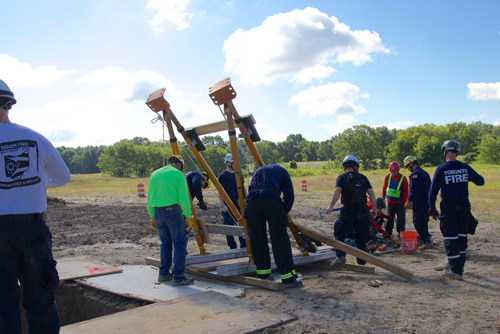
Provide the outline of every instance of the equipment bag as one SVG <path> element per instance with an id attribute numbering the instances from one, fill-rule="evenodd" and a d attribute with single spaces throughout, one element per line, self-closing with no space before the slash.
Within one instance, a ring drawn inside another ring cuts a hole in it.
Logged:
<path id="1" fill-rule="evenodd" d="M 473 235 L 475 234 L 476 229 L 478 225 L 478 220 L 471 214 L 473 213 L 469 213 L 468 222 L 468 234 Z"/>

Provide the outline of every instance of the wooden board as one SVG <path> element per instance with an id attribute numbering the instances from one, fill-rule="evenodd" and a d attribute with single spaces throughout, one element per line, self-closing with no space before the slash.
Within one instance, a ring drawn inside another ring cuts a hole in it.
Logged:
<path id="1" fill-rule="evenodd" d="M 83 257 L 71 257 L 69 258 L 64 258 L 56 259 L 57 263 L 57 268 L 59 275 L 60 280 L 68 280 L 89 277 L 105 275 L 119 273 L 123 271 L 123 269 L 110 266 L 102 262 L 96 260 Z"/>
<path id="2" fill-rule="evenodd" d="M 222 282 L 211 282 L 201 279 L 195 279 L 194 285 L 184 286 L 172 286 L 172 281 L 161 283 L 157 282 L 158 274 L 158 269 L 150 266 L 130 265 L 125 265 L 122 273 L 111 276 L 92 277 L 80 282 L 85 285 L 101 290 L 124 296 L 152 302 L 157 302 L 166 301 L 192 294 L 196 294 L 211 290 L 233 297 L 244 296 L 244 291 L 242 287 Z"/>
<path id="3" fill-rule="evenodd" d="M 299 232 L 333 247 L 347 253 L 357 257 L 402 277 L 408 280 L 412 280 L 413 272 L 407 270 L 399 266 L 390 263 L 377 257 L 356 248 L 334 239 L 326 237 L 323 234 L 301 225 L 295 224 Z"/>
<path id="4" fill-rule="evenodd" d="M 210 244 L 211 242 L 210 236 L 208 231 L 206 222 L 204 220 L 200 219 L 197 220 L 200 231 L 201 236 L 203 241 L 203 243 Z"/>
<path id="5" fill-rule="evenodd" d="M 60 334 L 108 334 L 112 333 L 129 334 L 150 334 L 167 333 L 171 334 L 214 333 L 220 334 L 247 333 L 282 324 L 296 318 L 240 299 L 232 298 L 216 292 L 206 292 L 175 299 L 168 302 L 158 303 L 89 320 L 65 326 L 61 328 Z"/>

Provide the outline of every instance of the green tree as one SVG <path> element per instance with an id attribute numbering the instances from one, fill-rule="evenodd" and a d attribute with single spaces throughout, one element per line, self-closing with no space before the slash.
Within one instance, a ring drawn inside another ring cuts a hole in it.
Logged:
<path id="1" fill-rule="evenodd" d="M 364 125 L 359 125 L 345 130 L 343 133 L 333 138 L 334 153 L 336 157 L 336 163 L 339 164 L 345 156 L 350 155 L 356 156 L 362 165 L 364 169 L 370 170 L 377 167 L 377 158 L 381 156 L 381 148 L 378 144 L 378 137 L 376 132 L 371 127 Z"/>
<path id="2" fill-rule="evenodd" d="M 495 164 L 500 164 L 500 140 L 492 135 L 486 135 L 481 138 L 480 143 L 478 147 L 479 154 L 476 159 L 484 163 Z"/>
<path id="3" fill-rule="evenodd" d="M 263 141 L 255 143 L 255 147 L 256 147 L 261 157 L 265 164 L 275 164 L 279 162 L 280 160 L 280 156 L 275 143 L 268 141 Z"/>
<path id="4" fill-rule="evenodd" d="M 297 153 L 301 153 L 298 147 L 299 143 L 305 140 L 300 134 L 293 134 L 288 136 L 284 142 L 279 142 L 277 145 L 277 149 L 283 161 L 286 162 L 294 160 Z"/>
<path id="5" fill-rule="evenodd" d="M 322 161 L 326 161 L 330 159 L 334 160 L 336 158 L 334 152 L 334 150 L 332 144 L 332 140 L 326 140 L 328 141 L 324 141 L 320 142 L 317 153 L 318 159 L 318 160 Z"/>

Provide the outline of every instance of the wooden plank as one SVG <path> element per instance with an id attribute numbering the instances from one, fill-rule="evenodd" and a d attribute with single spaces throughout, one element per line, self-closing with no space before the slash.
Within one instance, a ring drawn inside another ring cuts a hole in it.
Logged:
<path id="1" fill-rule="evenodd" d="M 350 264 L 341 264 L 337 266 L 333 267 L 329 266 L 331 261 L 322 261 L 318 262 L 315 262 L 314 265 L 317 265 L 323 267 L 327 267 L 331 269 L 347 270 L 352 271 L 371 274 L 375 274 L 375 268 L 370 266 L 366 266 Z"/>
<path id="2" fill-rule="evenodd" d="M 217 267 L 238 264 L 248 264 L 248 258 L 239 258 L 237 259 L 232 259 L 205 263 L 193 264 L 188 267 L 191 269 L 201 271 L 208 271 L 215 270 Z"/>
<path id="3" fill-rule="evenodd" d="M 179 298 L 167 302 L 157 303 L 81 322 L 62 327 L 60 334 L 108 334 L 112 333 L 129 334 L 150 334 L 167 333 L 171 334 L 214 333 L 222 334 L 243 333 L 248 333 L 289 322 L 295 319 L 295 317 L 240 299 L 230 297 L 211 291 Z"/>
<path id="4" fill-rule="evenodd" d="M 186 273 L 193 275 L 196 275 L 201 277 L 233 283 L 242 284 L 266 289 L 268 290 L 279 291 L 283 289 L 283 286 L 279 282 L 260 279 L 258 278 L 246 276 L 223 276 L 207 272 L 203 272 L 195 270 L 186 269 Z"/>
<path id="5" fill-rule="evenodd" d="M 195 130 L 197 135 L 200 136 L 217 132 L 228 130 L 228 124 L 226 120 L 215 122 L 187 129 L 186 130 L 186 131 L 194 129 Z"/>
<path id="6" fill-rule="evenodd" d="M 201 219 L 197 219 L 199 228 L 200 229 L 200 233 L 202 237 L 203 243 L 210 244 L 211 242 L 209 233 L 206 225 L 207 225 L 205 221 Z"/>
<path id="7" fill-rule="evenodd" d="M 311 253 L 310 252 L 308 256 L 304 256 L 300 253 L 295 255 L 293 259 L 295 265 L 303 265 L 312 263 L 317 261 L 321 261 L 327 259 L 333 259 L 336 255 L 330 250 L 315 252 L 317 253 Z M 217 275 L 228 276 L 251 273 L 256 271 L 255 265 L 243 264 L 236 264 L 232 265 L 218 266 L 217 269 Z M 271 269 L 278 269 L 273 258 L 271 258 Z"/>
<path id="8" fill-rule="evenodd" d="M 244 228 L 240 226 L 223 225 L 217 224 L 206 224 L 207 229 L 209 233 L 225 235 L 238 236 L 243 236 L 244 234 Z"/>
<path id="9" fill-rule="evenodd" d="M 413 272 L 407 270 L 403 268 L 388 262 L 356 248 L 341 242 L 324 236 L 324 235 L 313 230 L 298 224 L 295 224 L 299 232 L 342 251 L 373 264 L 384 269 L 402 277 L 408 280 L 412 280 Z"/>
<path id="10" fill-rule="evenodd" d="M 57 259 L 57 268 L 59 275 L 60 280 L 69 280 L 97 276 L 119 273 L 123 271 L 121 268 L 112 267 L 107 264 L 94 259 L 90 259 L 85 257 L 71 257 L 67 258 L 61 258 Z"/>

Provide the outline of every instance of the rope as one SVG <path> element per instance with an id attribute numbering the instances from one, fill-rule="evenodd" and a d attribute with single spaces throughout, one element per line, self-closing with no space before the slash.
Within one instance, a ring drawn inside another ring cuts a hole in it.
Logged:
<path id="1" fill-rule="evenodd" d="M 162 141 L 163 159 L 163 166 L 165 166 L 165 144 L 165 123 L 162 117 L 159 113 L 157 113 L 157 117 L 152 119 L 150 123 L 155 124 L 157 121 L 161 121 L 162 123 Z"/>

